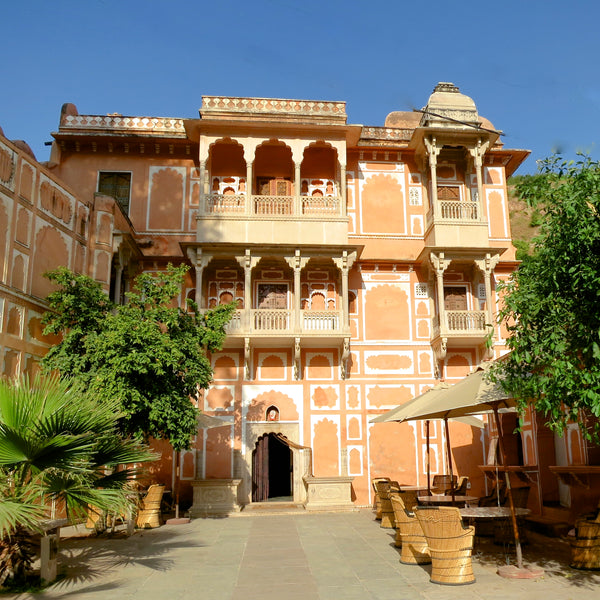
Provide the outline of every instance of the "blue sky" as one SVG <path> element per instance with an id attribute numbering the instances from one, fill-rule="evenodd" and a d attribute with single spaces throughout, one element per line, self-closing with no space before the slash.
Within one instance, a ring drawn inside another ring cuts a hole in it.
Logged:
<path id="1" fill-rule="evenodd" d="M 23 0 L 4 4 L 2 11 L 3 60 L 0 75 L 0 126 L 9 139 L 25 139 L 41 162 L 48 159 L 50 149 L 44 145 L 57 128 L 62 103 L 73 102 L 81 114 L 120 113 L 124 115 L 197 118 L 202 95 L 250 96 L 347 101 L 348 122 L 381 127 L 388 112 L 424 107 L 437 81 L 451 81 L 476 101 L 479 112 L 505 133 L 505 147 L 530 149 L 533 153 L 518 172 L 528 173 L 536 171 L 536 161 L 559 149 L 569 158 L 580 150 L 600 159 L 600 45 L 599 41 L 600 3 L 593 1 L 511 0 L 495 3 L 480 0 L 409 2 L 404 1 L 276 0 L 167 1 L 159 0 Z"/>

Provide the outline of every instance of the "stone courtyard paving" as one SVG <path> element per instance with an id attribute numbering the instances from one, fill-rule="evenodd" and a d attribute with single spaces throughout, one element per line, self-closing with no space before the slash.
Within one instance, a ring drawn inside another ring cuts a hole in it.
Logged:
<path id="1" fill-rule="evenodd" d="M 514 553 L 479 537 L 472 558 L 477 582 L 467 586 L 441 586 L 429 582 L 429 566 L 407 566 L 399 563 L 399 550 L 393 546 L 393 530 L 382 529 L 370 510 L 364 509 L 350 513 L 242 515 L 219 519 L 197 519 L 188 524 L 163 526 L 157 529 L 140 531 L 129 537 L 122 532 L 93 538 L 77 528 L 64 529 L 61 543 L 60 568 L 64 577 L 45 591 L 34 594 L 7 594 L 0 597 L 9 599 L 122 600 L 138 599 L 277 600 L 443 600 L 526 599 L 597 600 L 600 596 L 600 572 L 575 570 L 569 567 L 570 550 L 567 542 L 531 533 L 523 551 L 525 565 L 543 567 L 545 575 L 537 580 L 505 580 L 496 574 L 497 567 L 506 563 L 507 555 L 514 563 Z"/>

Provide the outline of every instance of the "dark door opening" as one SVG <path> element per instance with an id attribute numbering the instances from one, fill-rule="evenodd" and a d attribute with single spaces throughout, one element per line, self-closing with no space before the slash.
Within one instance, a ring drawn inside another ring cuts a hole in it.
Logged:
<path id="1" fill-rule="evenodd" d="M 277 498 L 286 499 L 292 496 L 293 462 L 291 448 L 286 442 L 286 438 L 280 434 L 268 433 L 258 438 L 252 457 L 252 502 L 262 502 Z"/>

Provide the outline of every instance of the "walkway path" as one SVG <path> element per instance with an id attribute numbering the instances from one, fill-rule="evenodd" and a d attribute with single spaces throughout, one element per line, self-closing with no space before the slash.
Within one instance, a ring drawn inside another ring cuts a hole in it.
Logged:
<path id="1" fill-rule="evenodd" d="M 429 566 L 410 566 L 399 564 L 399 552 L 393 545 L 393 530 L 382 529 L 369 509 L 351 513 L 251 515 L 217 519 L 198 519 L 184 525 L 166 525 L 154 530 L 139 531 L 130 537 L 66 537 L 61 544 L 61 563 L 67 577 L 42 593 L 1 596 L 8 599 L 121 600 L 276 600 L 438 600 L 479 600 L 500 599 L 523 600 L 550 599 L 597 600 L 600 594 L 600 573 L 573 570 L 568 567 L 569 549 L 564 541 L 531 535 L 530 544 L 524 547 L 525 563 L 545 568 L 546 576 L 537 580 L 507 580 L 496 575 L 496 568 L 505 559 L 501 549 L 488 542 L 478 544 L 473 564 L 477 581 L 474 585 L 451 587 L 429 583 Z"/>

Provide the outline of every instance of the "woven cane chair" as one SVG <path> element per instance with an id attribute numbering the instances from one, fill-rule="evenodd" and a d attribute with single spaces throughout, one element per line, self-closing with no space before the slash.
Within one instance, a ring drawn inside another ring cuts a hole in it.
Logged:
<path id="1" fill-rule="evenodd" d="M 405 508 L 408 511 L 413 512 L 415 507 L 418 503 L 418 491 L 403 491 L 401 490 L 396 492 L 391 492 L 390 497 L 391 500 L 398 495 L 401 498 Z M 396 523 L 396 528 L 395 547 L 402 548 L 402 538 L 400 528 L 398 524 L 398 517 L 397 506 L 392 501 L 392 506 Z"/>
<path id="2" fill-rule="evenodd" d="M 388 481 L 377 481 L 375 484 L 380 501 L 381 507 L 381 522 L 380 526 L 383 528 L 395 528 L 395 521 L 393 508 L 391 503 L 390 496 L 392 489 L 391 483 Z"/>
<path id="3" fill-rule="evenodd" d="M 427 543 L 420 524 L 413 510 L 416 505 L 416 492 L 401 492 L 392 495 L 391 500 L 394 511 L 397 529 L 397 534 L 399 533 L 401 549 L 400 562 L 404 564 L 431 564 L 431 557 Z M 410 494 L 414 494 L 414 503 L 410 509 L 404 501 L 404 497 L 410 502 Z M 397 535 L 396 546 L 398 546 L 398 536 Z"/>
<path id="4" fill-rule="evenodd" d="M 136 519 L 136 527 L 141 528 L 153 528 L 161 526 L 161 503 L 165 486 L 161 484 L 154 484 L 149 486 L 147 494 L 141 501 L 141 506 Z"/>
<path id="5" fill-rule="evenodd" d="M 376 483 L 381 481 L 386 482 L 390 482 L 390 479 L 387 477 L 378 477 L 372 479 L 372 485 L 374 492 L 374 506 L 373 506 L 375 513 L 375 519 L 380 521 L 382 517 L 381 508 L 381 503 L 378 491 L 377 490 Z"/>
<path id="6" fill-rule="evenodd" d="M 569 536 L 571 548 L 571 561 L 570 566 L 577 569 L 585 569 L 596 570 L 600 569 L 600 502 L 596 515 L 587 515 L 576 520 L 574 532 L 574 536 Z"/>
<path id="7" fill-rule="evenodd" d="M 471 526 L 465 526 L 462 522 L 459 509 L 455 507 L 420 507 L 415 507 L 415 513 L 424 533 L 432 559 L 431 582 L 448 585 L 463 585 L 475 582 L 471 559 L 475 529 Z"/>
<path id="8" fill-rule="evenodd" d="M 451 489 L 456 486 L 457 480 L 457 476 L 443 475 L 435 475 L 432 482 L 431 489 L 433 494 L 445 494 L 447 490 Z"/>
<path id="9" fill-rule="evenodd" d="M 458 479 L 457 486 L 453 489 L 451 488 L 445 492 L 447 495 L 451 495 L 454 491 L 455 496 L 463 496 L 467 495 L 469 481 L 469 477 L 463 476 Z"/>

